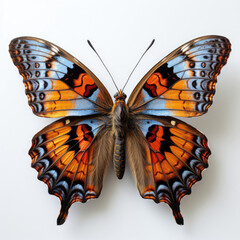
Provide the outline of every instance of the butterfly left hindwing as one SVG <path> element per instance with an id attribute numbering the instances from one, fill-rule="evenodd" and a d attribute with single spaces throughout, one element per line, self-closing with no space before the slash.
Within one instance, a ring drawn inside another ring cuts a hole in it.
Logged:
<path id="1" fill-rule="evenodd" d="M 113 154 L 113 141 L 111 133 L 106 127 L 107 123 L 105 118 L 91 118 L 93 119 L 74 117 L 66 117 L 51 124 L 42 130 L 34 136 L 32 146 L 29 152 L 32 159 L 32 165 L 38 172 L 38 179 L 46 183 L 49 189 L 49 193 L 60 197 L 62 207 L 58 219 L 58 224 L 63 224 L 67 216 L 68 210 L 75 201 L 85 202 L 89 199 L 98 197 L 102 187 L 104 175 Z"/>

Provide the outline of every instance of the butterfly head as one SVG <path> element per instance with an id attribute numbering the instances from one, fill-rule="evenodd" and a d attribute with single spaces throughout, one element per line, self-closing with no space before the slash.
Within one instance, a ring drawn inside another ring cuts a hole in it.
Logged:
<path id="1" fill-rule="evenodd" d="M 120 91 L 118 92 L 114 95 L 115 101 L 125 101 L 125 100 L 127 96 L 125 93 L 124 94 L 122 90 L 118 90 Z"/>

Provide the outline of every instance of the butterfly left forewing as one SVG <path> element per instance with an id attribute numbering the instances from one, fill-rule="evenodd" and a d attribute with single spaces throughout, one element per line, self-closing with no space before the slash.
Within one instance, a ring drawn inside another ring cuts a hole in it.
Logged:
<path id="1" fill-rule="evenodd" d="M 89 199 L 98 197 L 101 191 L 103 182 L 103 178 L 107 168 L 108 164 L 112 157 L 113 153 L 113 141 L 111 132 L 107 122 L 108 118 L 92 118 L 66 117 L 51 124 L 42 130 L 34 136 L 32 146 L 29 152 L 32 159 L 32 165 L 38 172 L 38 178 L 47 184 L 49 189 L 49 193 L 55 195 L 60 198 L 61 204 L 61 210 L 57 222 L 59 224 L 63 224 L 67 216 L 70 207 L 75 201 L 85 202 Z"/>
<path id="2" fill-rule="evenodd" d="M 9 51 L 14 64 L 15 64 L 23 78 L 23 80 L 29 104 L 33 111 L 37 116 L 50 117 L 63 117 L 68 115 L 75 116 L 82 116 L 98 114 L 104 114 L 110 112 L 113 103 L 111 97 L 106 89 L 94 74 L 83 64 L 64 50 L 56 45 L 45 40 L 33 37 L 21 37 L 12 40 L 9 46 Z"/>
<path id="3" fill-rule="evenodd" d="M 127 136 L 127 155 L 136 180 L 139 191 L 142 197 L 148 199 L 153 199 L 156 203 L 163 202 L 167 203 L 172 209 L 175 219 L 178 224 L 183 224 L 183 220 L 179 207 L 181 198 L 187 194 L 190 194 L 192 185 L 201 179 L 201 173 L 208 165 L 207 161 L 210 154 L 210 151 L 207 144 L 207 140 L 205 136 L 197 130 L 189 125 L 177 119 L 170 117 L 161 117 L 139 116 L 136 120 L 137 126 L 135 130 L 131 130 Z"/>

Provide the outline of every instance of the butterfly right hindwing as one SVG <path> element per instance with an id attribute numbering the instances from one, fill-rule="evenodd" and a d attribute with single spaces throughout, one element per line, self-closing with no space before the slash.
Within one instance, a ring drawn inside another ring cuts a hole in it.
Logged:
<path id="1" fill-rule="evenodd" d="M 127 139 L 128 144 L 131 148 L 127 147 L 127 154 L 134 174 L 136 179 L 138 188 L 142 197 L 153 200 L 157 203 L 161 202 L 165 202 L 172 208 L 174 216 L 178 224 L 183 224 L 183 219 L 181 215 L 179 206 L 181 198 L 187 194 L 191 194 L 191 187 L 195 182 L 200 180 L 203 169 L 208 167 L 208 159 L 210 152 L 207 144 L 207 140 L 205 136 L 197 130 L 189 125 L 177 119 L 169 117 L 160 117 L 140 116 L 137 120 L 137 129 L 131 131 L 128 136 L 132 141 L 139 142 L 133 151 L 139 154 L 131 154 L 132 145 Z M 141 131 L 141 133 L 135 133 L 135 131 Z"/>

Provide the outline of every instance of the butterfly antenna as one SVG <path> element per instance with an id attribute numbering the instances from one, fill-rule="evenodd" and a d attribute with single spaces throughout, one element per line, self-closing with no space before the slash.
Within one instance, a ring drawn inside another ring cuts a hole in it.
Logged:
<path id="1" fill-rule="evenodd" d="M 96 54 L 100 60 L 110 76 L 118 92 L 119 92 L 119 90 L 110 72 L 101 58 L 95 49 L 92 44 L 88 39 L 87 41 L 89 45 Z"/>
<path id="2" fill-rule="evenodd" d="M 142 55 L 137 63 L 130 74 L 125 84 L 122 89 L 122 91 L 123 91 L 129 80 L 131 76 L 140 62 L 143 57 L 150 48 L 151 48 L 155 41 L 155 40 L 154 38 L 148 47 Z"/>

